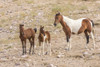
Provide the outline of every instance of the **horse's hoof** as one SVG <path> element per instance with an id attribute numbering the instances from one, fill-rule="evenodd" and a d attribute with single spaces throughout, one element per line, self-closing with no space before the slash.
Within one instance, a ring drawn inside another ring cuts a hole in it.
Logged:
<path id="1" fill-rule="evenodd" d="M 89 49 L 92 50 L 94 50 L 94 48 Z"/>
<path id="2" fill-rule="evenodd" d="M 34 55 L 34 53 L 31 54 Z"/>
<path id="3" fill-rule="evenodd" d="M 65 48 L 65 50 L 69 51 L 70 49 L 69 48 Z"/>
<path id="4" fill-rule="evenodd" d="M 86 50 L 89 50 L 89 48 L 85 47 Z"/>
<path id="5" fill-rule="evenodd" d="M 47 52 L 44 54 L 47 55 L 49 53 Z"/>
<path id="6" fill-rule="evenodd" d="M 24 53 L 27 54 L 27 52 Z"/>
<path id="7" fill-rule="evenodd" d="M 38 53 L 39 57 L 41 54 L 42 53 Z"/>
<path id="8" fill-rule="evenodd" d="M 36 53 L 34 52 L 32 52 L 32 55 Z"/>
<path id="9" fill-rule="evenodd" d="M 24 53 L 21 54 L 24 55 Z"/>
<path id="10" fill-rule="evenodd" d="M 92 48 L 95 49 L 95 47 Z"/>
<path id="11" fill-rule="evenodd" d="M 31 54 L 29 51 L 29 56 Z"/>
<path id="12" fill-rule="evenodd" d="M 90 49 L 89 48 L 85 49 L 89 51 Z"/>

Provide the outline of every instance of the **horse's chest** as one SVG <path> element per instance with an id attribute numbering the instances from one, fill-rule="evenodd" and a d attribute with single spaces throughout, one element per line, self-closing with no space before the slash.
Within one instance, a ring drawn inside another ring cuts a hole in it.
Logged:
<path id="1" fill-rule="evenodd" d="M 47 39 L 47 35 L 43 36 L 45 35 L 41 35 L 37 38 L 39 38 L 39 40 L 43 42 L 44 41 Z"/>
<path id="2" fill-rule="evenodd" d="M 44 36 L 44 42 L 47 38 L 47 35 Z"/>

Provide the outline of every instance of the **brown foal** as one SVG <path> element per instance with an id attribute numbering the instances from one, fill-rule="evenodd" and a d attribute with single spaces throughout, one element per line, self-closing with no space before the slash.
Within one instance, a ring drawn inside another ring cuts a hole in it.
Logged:
<path id="1" fill-rule="evenodd" d="M 31 53 L 31 49 L 33 45 L 33 50 L 32 55 L 34 53 L 34 49 L 35 41 L 34 43 L 35 35 L 35 34 L 37 30 L 35 27 L 34 30 L 31 28 L 27 28 L 29 29 L 24 30 L 24 25 L 22 24 L 19 25 L 20 32 L 20 36 L 19 36 L 22 43 L 22 48 L 23 50 L 22 55 L 26 54 L 26 40 L 28 39 L 30 43 L 29 55 Z"/>
<path id="2" fill-rule="evenodd" d="M 48 31 L 44 31 L 44 26 L 40 26 L 40 32 L 38 37 L 39 41 L 39 45 L 40 47 L 42 42 L 43 48 L 43 56 L 44 54 L 44 44 L 47 43 L 48 44 L 49 43 L 50 48 L 49 46 L 50 50 L 50 56 L 51 54 L 51 46 L 50 39 L 51 41 L 50 34 Z"/>

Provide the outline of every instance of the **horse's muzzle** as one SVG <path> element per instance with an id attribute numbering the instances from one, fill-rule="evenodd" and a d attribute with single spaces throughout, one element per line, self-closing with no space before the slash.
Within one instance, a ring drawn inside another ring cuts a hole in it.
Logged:
<path id="1" fill-rule="evenodd" d="M 54 27 L 55 26 L 58 24 L 54 23 Z"/>

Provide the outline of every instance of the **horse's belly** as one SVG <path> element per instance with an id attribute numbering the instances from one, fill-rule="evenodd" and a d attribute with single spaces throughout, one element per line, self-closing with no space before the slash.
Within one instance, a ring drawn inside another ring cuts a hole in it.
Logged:
<path id="1" fill-rule="evenodd" d="M 78 33 L 79 29 L 81 28 L 82 24 L 83 23 L 80 22 L 76 23 L 78 25 L 74 25 L 72 28 L 72 32 L 74 33 Z"/>
<path id="2" fill-rule="evenodd" d="M 76 34 L 78 31 L 78 30 L 79 29 L 75 28 L 71 30 L 73 31 L 72 32 Z"/>

